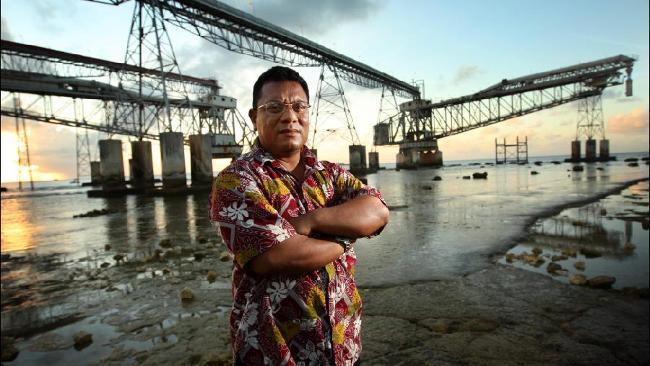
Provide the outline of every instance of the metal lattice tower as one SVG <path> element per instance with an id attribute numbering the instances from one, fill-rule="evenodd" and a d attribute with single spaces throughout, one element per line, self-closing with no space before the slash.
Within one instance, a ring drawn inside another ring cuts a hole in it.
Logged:
<path id="1" fill-rule="evenodd" d="M 582 136 L 588 140 L 593 140 L 594 138 L 605 139 L 605 125 L 602 108 L 602 94 L 579 100 L 578 115 L 578 119 L 576 133 L 576 140 L 579 140 Z"/>
<path id="2" fill-rule="evenodd" d="M 90 145 L 88 133 L 88 129 L 75 128 L 76 142 L 76 182 L 81 185 L 81 178 L 84 177 L 90 176 L 90 162 L 92 161 Z M 75 98 L 73 100 L 75 121 L 82 122 L 85 115 L 83 100 L 79 101 Z"/>
<path id="3" fill-rule="evenodd" d="M 337 70 L 332 66 L 328 64 L 322 64 L 314 103 L 315 107 L 311 114 L 315 116 L 314 120 L 311 147 L 314 148 L 321 142 L 334 134 L 344 139 L 353 145 L 360 145 L 360 140 L 353 122 L 348 102 L 343 90 Z M 318 129 L 320 123 L 321 127 L 326 124 L 330 127 L 343 127 L 347 128 L 348 134 L 339 134 L 339 128 L 329 128 L 324 130 L 326 134 L 321 133 Z"/>
<path id="4" fill-rule="evenodd" d="M 32 168 L 30 158 L 28 136 L 26 129 L 25 119 L 17 116 L 15 118 L 15 125 L 17 140 L 18 170 L 18 176 L 19 190 L 22 190 L 23 186 L 23 177 L 26 169 L 28 174 L 30 185 L 30 189 L 34 191 L 34 185 L 33 181 Z M 16 93 L 13 93 L 13 99 L 14 109 L 22 109 L 20 98 Z"/>
<path id="5" fill-rule="evenodd" d="M 182 121 L 185 117 L 190 116 L 192 120 L 191 126 L 185 126 L 194 131 L 199 131 L 200 127 L 191 112 L 192 105 L 186 85 L 182 83 L 182 75 L 165 24 L 162 9 L 142 2 L 135 2 L 125 59 L 125 63 L 155 70 L 159 73 L 157 78 L 146 78 L 139 72 L 137 83 L 140 100 L 145 96 L 148 96 L 157 91 L 162 93 L 163 107 L 162 116 L 158 115 L 156 119 L 159 132 L 182 131 L 183 126 L 179 123 L 174 127 L 172 120 Z M 175 97 L 184 101 L 188 108 L 170 108 L 170 91 L 167 85 L 167 74 L 175 74 L 181 77 L 181 89 L 176 91 Z M 143 105 L 141 101 L 138 107 L 138 130 L 143 132 L 145 118 Z M 172 111 L 180 114 L 177 119 L 173 119 Z M 120 74 L 122 83 L 122 78 L 131 76 L 128 74 Z"/>

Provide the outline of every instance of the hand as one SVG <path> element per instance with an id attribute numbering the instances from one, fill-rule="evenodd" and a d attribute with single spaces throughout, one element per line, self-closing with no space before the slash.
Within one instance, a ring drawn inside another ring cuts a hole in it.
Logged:
<path id="1" fill-rule="evenodd" d="M 300 216 L 287 219 L 292 226 L 293 226 L 297 233 L 302 235 L 309 236 L 314 228 L 315 222 L 314 224 L 313 216 L 309 213 Z"/>

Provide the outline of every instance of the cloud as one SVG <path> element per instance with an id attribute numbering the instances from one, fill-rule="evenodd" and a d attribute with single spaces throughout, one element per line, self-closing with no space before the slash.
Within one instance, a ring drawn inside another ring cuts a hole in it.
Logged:
<path id="1" fill-rule="evenodd" d="M 14 37 L 12 33 L 10 32 L 9 28 L 8 23 L 5 17 L 1 17 L 1 39 L 6 40 L 13 41 Z"/>
<path id="2" fill-rule="evenodd" d="M 648 109 L 644 107 L 639 107 L 629 112 L 617 114 L 609 119 L 607 125 L 607 131 L 612 134 L 629 135 L 647 134 L 649 126 L 649 118 Z"/>
<path id="3" fill-rule="evenodd" d="M 299 34 L 322 34 L 335 27 L 339 27 L 342 23 L 353 22 L 368 19 L 371 15 L 375 14 L 382 5 L 374 0 L 331 0 L 327 1 L 315 0 L 272 0 L 270 1 L 258 1 L 250 8 L 242 9 L 255 16 Z"/>
<path id="4" fill-rule="evenodd" d="M 460 83 L 471 79 L 480 74 L 481 72 L 478 66 L 474 65 L 461 65 L 458 69 L 453 79 L 453 83 Z"/>

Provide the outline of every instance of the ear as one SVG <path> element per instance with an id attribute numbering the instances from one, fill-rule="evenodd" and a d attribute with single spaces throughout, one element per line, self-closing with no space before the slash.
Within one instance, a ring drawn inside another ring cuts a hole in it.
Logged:
<path id="1" fill-rule="evenodd" d="M 255 109 L 249 109 L 248 114 L 248 115 L 252 122 L 254 131 L 257 131 L 256 120 L 257 110 Z"/>

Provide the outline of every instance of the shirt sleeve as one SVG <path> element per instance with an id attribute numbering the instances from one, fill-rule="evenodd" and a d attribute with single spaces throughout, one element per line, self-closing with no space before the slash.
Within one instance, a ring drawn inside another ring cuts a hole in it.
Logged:
<path id="1" fill-rule="evenodd" d="M 243 268 L 253 258 L 265 252 L 277 244 L 295 235 L 295 230 L 291 224 L 279 214 L 277 210 L 269 203 L 259 182 L 250 171 L 243 169 L 236 169 L 231 166 L 220 173 L 213 183 L 209 207 L 211 221 L 218 226 L 218 230 L 228 249 L 234 254 L 235 262 Z"/>
<path id="2" fill-rule="evenodd" d="M 334 192 L 335 194 L 334 205 L 337 205 L 361 196 L 370 196 L 378 198 L 386 207 L 387 205 L 383 199 L 379 190 L 374 187 L 364 184 L 361 180 L 357 178 L 348 171 L 337 164 L 331 164 L 330 167 L 334 181 Z M 369 238 L 380 234 L 384 227 L 382 227 L 369 236 Z"/>

